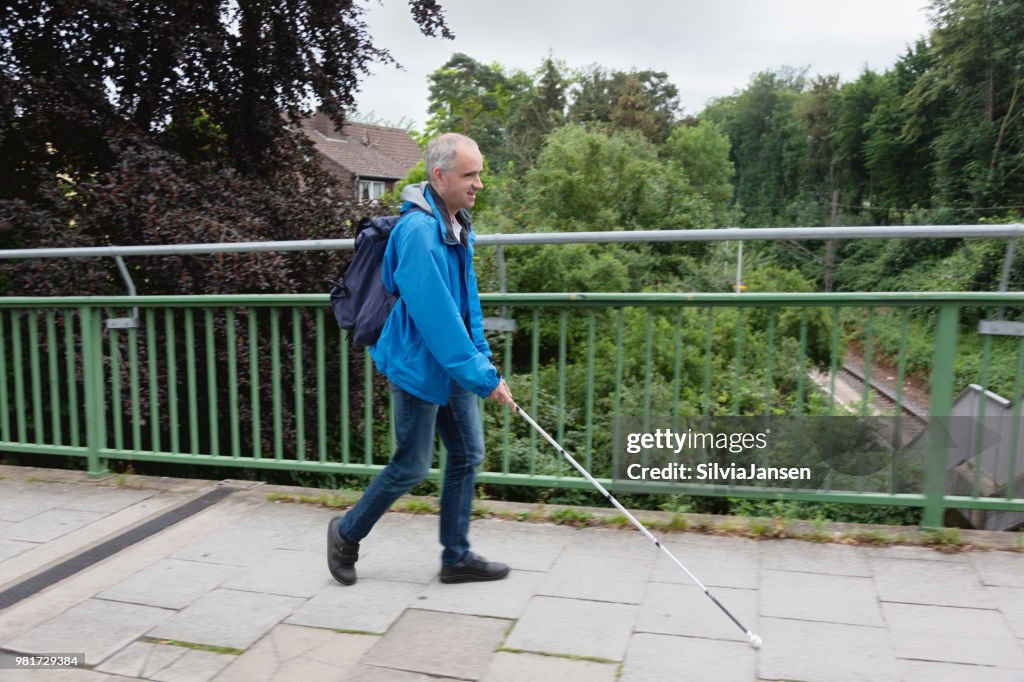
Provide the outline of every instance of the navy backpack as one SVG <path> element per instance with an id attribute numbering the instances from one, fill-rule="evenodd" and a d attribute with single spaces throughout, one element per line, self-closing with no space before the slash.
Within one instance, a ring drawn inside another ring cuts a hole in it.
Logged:
<path id="1" fill-rule="evenodd" d="M 330 302 L 339 327 L 349 331 L 354 344 L 361 346 L 370 346 L 376 342 L 399 295 L 389 293 L 384 287 L 381 274 L 381 268 L 390 233 L 401 216 L 394 215 L 361 219 L 355 241 L 355 255 L 341 279 L 330 292 Z"/>

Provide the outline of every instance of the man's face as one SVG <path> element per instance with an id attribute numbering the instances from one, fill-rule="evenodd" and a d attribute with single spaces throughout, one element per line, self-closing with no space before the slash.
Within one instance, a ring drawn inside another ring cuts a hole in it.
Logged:
<path id="1" fill-rule="evenodd" d="M 452 170 L 444 171 L 438 168 L 434 170 L 434 186 L 443 199 L 448 209 L 453 213 L 463 208 L 469 209 L 474 206 L 477 192 L 483 188 L 481 177 L 483 166 L 482 155 L 474 145 L 466 144 L 461 144 L 457 147 Z"/>

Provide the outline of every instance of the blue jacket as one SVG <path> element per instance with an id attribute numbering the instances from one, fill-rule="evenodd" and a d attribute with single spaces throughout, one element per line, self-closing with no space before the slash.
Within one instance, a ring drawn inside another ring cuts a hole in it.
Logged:
<path id="1" fill-rule="evenodd" d="M 402 217 L 391 232 L 382 266 L 382 277 L 385 288 L 399 297 L 382 330 L 380 339 L 369 349 L 378 369 L 400 388 L 430 403 L 445 405 L 450 399 L 453 381 L 481 397 L 487 397 L 501 381 L 490 361 L 491 351 L 484 337 L 482 315 L 473 263 L 474 235 L 467 211 L 460 211 L 457 217 L 463 228 L 462 240 L 456 240 L 442 199 L 425 182 L 405 187 L 402 192 Z"/>

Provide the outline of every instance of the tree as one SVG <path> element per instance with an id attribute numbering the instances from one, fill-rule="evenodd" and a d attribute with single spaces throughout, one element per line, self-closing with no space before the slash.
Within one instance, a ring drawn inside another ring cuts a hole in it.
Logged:
<path id="1" fill-rule="evenodd" d="M 923 89 L 951 99 L 949 117 L 936 142 L 936 181 L 942 197 L 951 204 L 981 206 L 1005 203 L 1019 203 L 1024 196 L 1024 132 L 1020 123 L 1024 118 L 1024 6 L 1020 2 L 1004 0 L 936 0 L 932 5 L 935 28 L 932 34 L 933 50 L 943 69 L 921 83 Z"/>
<path id="2" fill-rule="evenodd" d="M 727 226 L 729 219 L 729 206 L 733 197 L 733 188 L 731 181 L 735 171 L 730 156 L 730 141 L 713 122 L 705 120 L 692 126 L 680 125 L 675 128 L 666 143 L 665 151 L 668 158 L 674 161 L 693 189 L 708 200 L 713 210 L 715 226 Z"/>
<path id="3" fill-rule="evenodd" d="M 526 173 L 524 182 L 525 204 L 531 216 L 522 222 L 561 229 L 595 230 L 706 227 L 713 223 L 713 209 L 710 201 L 695 190 L 673 162 L 659 158 L 657 147 L 634 131 L 610 132 L 569 123 L 549 135 L 533 169 Z"/>
<path id="4" fill-rule="evenodd" d="M 196 236 L 196 226 L 231 215 L 230 230 L 213 232 L 219 238 L 262 239 L 285 233 L 294 238 L 340 224 L 338 199 L 302 137 L 285 124 L 298 122 L 308 99 L 317 100 L 339 125 L 361 78 L 373 61 L 392 62 L 389 52 L 373 45 L 359 6 L 341 1 L 294 0 L 285 7 L 272 0 L 196 3 L 169 0 L 117 3 L 83 3 L 72 0 L 12 0 L 0 16 L 0 222 L 11 245 L 165 243 Z M 414 0 L 409 3 L 415 20 L 425 33 L 450 36 L 435 0 Z M 180 290 L 174 271 L 163 268 L 166 278 L 157 286 Z M 122 212 L 112 217 L 106 207 L 113 198 Z M 155 178 L 151 166 L 169 171 L 168 177 Z"/>
<path id="5" fill-rule="evenodd" d="M 789 222 L 788 212 L 801 196 L 808 152 L 808 134 L 797 108 L 806 84 L 804 70 L 783 69 L 776 72 L 763 72 L 755 75 L 746 89 L 740 93 L 711 102 L 701 116 L 715 123 L 730 137 L 731 156 L 736 168 L 736 203 L 743 212 L 743 223 L 752 226 L 769 226 Z"/>
<path id="6" fill-rule="evenodd" d="M 842 189 L 843 204 L 860 206 L 866 201 L 870 207 L 874 202 L 875 184 L 867 166 L 866 147 L 869 120 L 882 98 L 884 90 L 884 77 L 866 68 L 856 81 L 842 85 L 837 92 L 836 117 L 832 138 L 835 160 L 841 175 L 837 187 Z"/>
<path id="7" fill-rule="evenodd" d="M 0 237 L 4 246 L 35 247 L 306 239 L 351 236 L 350 221 L 363 211 L 342 198 L 308 142 L 294 127 L 313 100 L 340 125 L 358 84 L 372 62 L 392 62 L 387 51 L 374 45 L 362 19 L 363 7 L 344 0 L 224 0 L 202 3 L 168 0 L 84 3 L 77 0 L 10 0 L 0 11 Z M 341 256 L 304 252 L 296 255 L 268 254 L 127 259 L 139 294 L 239 293 L 324 291 L 325 280 L 341 271 Z M 110 260 L 22 260 L 4 268 L 6 292 L 26 295 L 121 294 L 124 287 Z M 265 382 L 258 387 L 263 410 L 278 409 L 283 418 L 283 447 L 300 459 L 314 454 L 300 449 L 294 419 L 302 402 L 313 399 L 308 362 L 303 392 L 277 404 Z M 426 34 L 450 36 L 435 0 L 411 0 L 413 18 Z M 253 307 L 237 311 L 235 339 L 247 337 L 246 317 L 267 344 L 275 327 Z M 138 329 L 140 383 L 149 383 L 147 328 Z M 153 382 L 165 391 L 172 383 L 168 355 L 160 359 Z M 228 322 L 218 315 L 211 324 L 198 318 L 189 331 L 223 333 Z M 200 409 L 228 402 L 223 382 L 218 396 L 200 396 Z M 230 352 L 245 358 L 244 342 L 234 349 L 218 346 L 216 361 L 223 367 Z M 163 432 L 188 427 L 162 414 L 154 427 Z M 178 382 L 184 377 L 185 340 L 177 336 Z M 353 397 L 352 428 L 361 428 L 361 398 Z M 295 342 L 283 326 L 274 342 L 289 350 Z M 306 334 L 300 357 L 315 354 L 315 337 Z M 362 381 L 362 361 L 348 367 L 353 381 Z M 328 375 L 337 376 L 340 359 L 328 357 Z M 282 358 L 279 370 L 289 376 L 297 367 Z M 67 332 L 80 344 L 81 329 L 70 325 Z M 11 325 L 39 313 L 22 310 Z M 254 446 L 247 431 L 240 446 L 247 451 Z M 238 417 L 248 421 L 251 407 L 242 405 Z M 126 377 L 121 377 L 121 396 L 130 394 Z M 59 316 L 59 326 L 75 319 L 71 313 Z M 299 326 L 315 323 L 304 312 Z M 378 404 L 376 417 L 385 418 L 384 407 Z M 226 429 L 225 422 L 205 427 Z"/>
<path id="8" fill-rule="evenodd" d="M 518 169 L 527 169 L 532 167 L 547 135 L 565 123 L 566 95 L 567 83 L 564 74 L 564 66 L 548 56 L 534 75 L 533 81 L 526 95 L 510 103 L 506 143 L 509 156 Z"/>
<path id="9" fill-rule="evenodd" d="M 667 73 L 648 70 L 627 72 L 619 71 L 608 72 L 597 65 L 576 75 L 574 97 L 567 116 L 570 121 L 580 123 L 593 122 L 613 124 L 615 128 L 636 130 L 655 143 L 663 143 L 670 133 L 678 115 L 680 107 L 677 87 L 669 81 Z"/>
<path id="10" fill-rule="evenodd" d="M 495 111 L 499 104 L 497 89 L 506 80 L 503 70 L 498 64 L 484 65 L 464 53 L 455 53 L 446 63 L 430 74 L 430 110 L 431 116 L 427 129 L 433 134 L 454 131 L 470 136 L 475 121 L 482 113 Z"/>
<path id="11" fill-rule="evenodd" d="M 905 104 L 908 93 L 913 89 L 919 78 L 931 68 L 932 59 L 925 41 L 919 40 L 880 79 L 878 101 L 863 125 L 865 166 L 871 177 L 871 193 L 874 205 L 883 208 L 929 207 L 932 201 L 932 168 L 934 155 L 932 143 L 937 133 L 941 104 L 935 101 L 929 106 L 918 106 L 913 110 Z M 879 219 L 886 222 L 899 217 L 899 213 L 889 210 L 879 215 Z"/>

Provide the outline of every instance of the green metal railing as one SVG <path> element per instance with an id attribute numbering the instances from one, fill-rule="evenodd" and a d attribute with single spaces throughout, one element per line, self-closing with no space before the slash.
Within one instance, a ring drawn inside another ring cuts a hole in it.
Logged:
<path id="1" fill-rule="evenodd" d="M 103 476 L 111 460 L 371 475 L 387 462 L 394 436 L 389 429 L 389 396 L 366 351 L 352 347 L 335 326 L 324 295 L 193 296 L 0 298 L 0 452 L 50 454 L 84 459 L 91 476 Z M 929 377 L 931 415 L 949 415 L 954 395 L 969 381 L 988 387 L 1001 382 L 1018 398 L 1024 381 L 1024 337 L 983 337 L 961 330 L 961 319 L 999 309 L 1018 319 L 1024 303 L 1022 293 L 791 294 L 483 294 L 487 309 L 502 307 L 518 320 L 518 331 L 490 335 L 495 362 L 509 378 L 515 398 L 611 489 L 613 417 L 697 416 L 838 414 L 848 410 L 835 401 L 835 376 L 848 342 L 859 345 L 869 375 L 875 358 L 885 356 L 896 369 L 895 384 L 901 401 L 903 381 L 910 372 Z M 923 507 L 925 525 L 941 525 L 945 508 L 1024 511 L 1024 500 L 1015 489 L 1017 457 L 1006 463 L 1009 485 L 999 497 L 982 497 L 976 481 L 972 495 L 947 495 L 947 445 L 941 432 L 933 432 L 919 477 L 840 481 L 821 490 L 787 490 L 755 485 L 665 484 L 663 492 L 864 503 Z M 488 453 L 480 483 L 586 488 L 588 482 L 576 476 L 508 411 L 490 404 L 483 410 Z M 977 375 L 966 377 L 956 369 L 965 346 L 983 348 Z M 819 391 L 807 376 L 813 366 L 832 370 L 832 391 Z M 135 327 L 108 329 L 105 321 L 135 307 L 139 312 Z M 916 344 L 926 338 L 928 361 L 922 365 L 920 348 L 908 350 L 908 325 L 917 329 Z"/>

